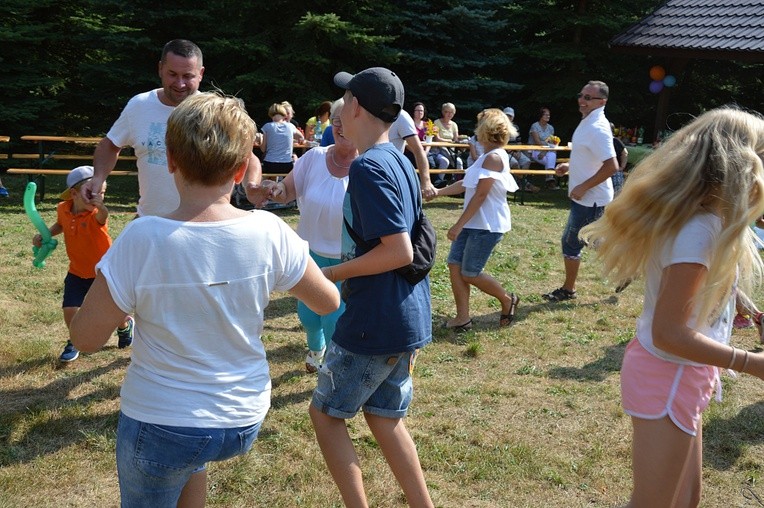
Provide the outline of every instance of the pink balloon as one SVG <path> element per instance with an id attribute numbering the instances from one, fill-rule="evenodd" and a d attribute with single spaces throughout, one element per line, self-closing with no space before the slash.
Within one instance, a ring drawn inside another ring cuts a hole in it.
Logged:
<path id="1" fill-rule="evenodd" d="M 664 87 L 664 85 L 662 81 L 655 80 L 650 83 L 649 88 L 650 92 L 654 94 L 657 94 L 661 92 L 661 91 Z"/>

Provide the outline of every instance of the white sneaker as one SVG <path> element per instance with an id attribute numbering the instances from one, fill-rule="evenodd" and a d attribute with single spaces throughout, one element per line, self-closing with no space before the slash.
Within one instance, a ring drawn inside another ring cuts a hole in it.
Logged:
<path id="1" fill-rule="evenodd" d="M 309 351 L 306 357 L 305 364 L 306 371 L 309 373 L 313 373 L 317 372 L 323 362 L 325 351 L 325 347 L 320 351 Z"/>

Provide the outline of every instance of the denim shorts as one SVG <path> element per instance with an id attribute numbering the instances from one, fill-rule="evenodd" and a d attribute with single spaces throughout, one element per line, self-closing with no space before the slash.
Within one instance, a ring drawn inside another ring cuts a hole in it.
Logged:
<path id="1" fill-rule="evenodd" d="M 93 278 L 90 279 L 82 278 L 71 273 L 67 273 L 64 282 L 64 290 L 62 308 L 73 307 L 81 307 L 81 306 L 88 291 L 92 285 L 95 279 Z"/>
<path id="2" fill-rule="evenodd" d="M 563 256 L 570 259 L 580 259 L 581 252 L 585 245 L 579 238 L 579 233 L 582 228 L 600 218 L 604 212 L 604 206 L 584 206 L 571 200 L 571 208 L 569 214 L 568 221 L 561 239 Z"/>
<path id="3" fill-rule="evenodd" d="M 323 365 L 319 368 L 317 385 L 312 398 L 312 405 L 322 412 L 335 418 L 346 419 L 353 418 L 362 407 L 364 412 L 383 417 L 396 419 L 405 417 L 410 403 L 413 397 L 413 385 L 411 376 L 418 350 L 394 354 L 374 355 L 355 354 L 332 342 L 327 347 Z"/>
<path id="4" fill-rule="evenodd" d="M 235 428 L 201 428 L 168 426 L 149 424 L 130 418 L 120 411 L 117 435 L 116 456 L 122 508 L 143 507 L 176 507 L 178 499 L 184 486 L 193 473 L 204 470 L 206 462 L 223 460 L 248 452 L 257 437 L 262 421 L 250 426 Z"/>
<path id="5" fill-rule="evenodd" d="M 468 277 L 477 277 L 483 270 L 494 248 L 503 238 L 503 233 L 494 233 L 487 230 L 464 228 L 452 244 L 450 250 L 447 260 L 447 264 L 455 264 L 461 266 L 461 275 Z"/>

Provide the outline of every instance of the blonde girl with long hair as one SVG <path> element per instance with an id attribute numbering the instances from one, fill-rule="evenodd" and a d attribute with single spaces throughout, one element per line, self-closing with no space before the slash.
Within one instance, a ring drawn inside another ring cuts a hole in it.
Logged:
<path id="1" fill-rule="evenodd" d="M 749 227 L 764 211 L 764 120 L 761 116 L 728 107 L 707 112 L 676 133 L 632 172 L 620 196 L 607 207 L 602 218 L 581 230 L 583 240 L 597 244 L 597 255 L 603 260 L 605 272 L 621 282 L 644 276 L 645 288 L 643 311 L 637 321 L 636 338 L 627 346 L 621 371 L 622 405 L 631 418 L 633 427 L 633 493 L 628 507 L 695 507 L 700 503 L 702 472 L 702 414 L 719 382 L 720 367 L 764 378 L 764 354 L 736 349 L 729 345 L 737 288 L 748 291 L 753 282 L 759 282 L 763 267 Z"/>

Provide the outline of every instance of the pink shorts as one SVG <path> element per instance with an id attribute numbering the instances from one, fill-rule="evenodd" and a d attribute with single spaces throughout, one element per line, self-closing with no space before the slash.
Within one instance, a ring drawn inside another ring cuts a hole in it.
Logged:
<path id="1" fill-rule="evenodd" d="M 718 378 L 718 368 L 711 366 L 695 366 L 678 364 L 656 357 L 645 349 L 635 337 L 627 346 L 621 370 L 621 391 L 623 408 L 628 415 L 643 419 L 658 419 L 668 416 L 679 429 L 693 436 L 697 435 L 702 413 L 708 405 Z"/>

